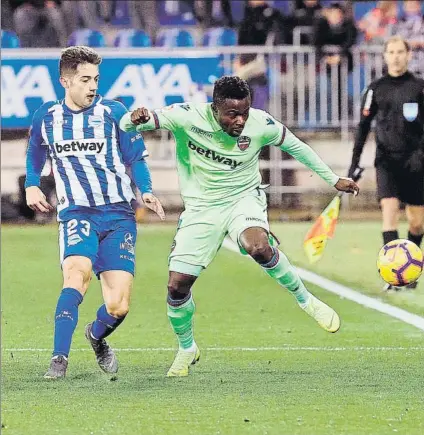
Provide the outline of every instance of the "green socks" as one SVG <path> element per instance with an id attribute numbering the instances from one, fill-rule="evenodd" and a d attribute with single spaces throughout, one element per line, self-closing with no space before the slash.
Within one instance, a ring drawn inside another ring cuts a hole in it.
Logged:
<path id="1" fill-rule="evenodd" d="M 280 251 L 274 248 L 274 255 L 270 262 L 261 265 L 269 276 L 273 278 L 282 286 L 286 288 L 294 296 L 301 307 L 305 307 L 308 301 L 310 294 L 304 285 L 294 267 L 290 263 L 287 257 Z"/>
<path id="2" fill-rule="evenodd" d="M 195 304 L 190 293 L 187 300 L 179 301 L 175 301 L 168 298 L 167 309 L 167 314 L 172 328 L 178 339 L 180 349 L 190 350 L 194 345 L 193 330 L 193 317 L 195 310 Z M 182 305 L 175 306 L 178 302 L 182 302 Z"/>

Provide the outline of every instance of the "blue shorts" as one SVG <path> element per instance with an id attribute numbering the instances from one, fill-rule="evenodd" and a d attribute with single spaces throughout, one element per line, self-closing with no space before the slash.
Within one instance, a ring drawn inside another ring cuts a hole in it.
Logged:
<path id="1" fill-rule="evenodd" d="M 135 247 L 137 235 L 135 216 L 130 204 L 122 202 L 108 205 L 93 207 L 77 207 L 61 212 L 61 220 L 59 224 L 59 241 L 60 259 L 61 265 L 66 257 L 73 256 L 84 256 L 91 260 L 94 272 L 98 277 L 101 272 L 112 270 L 121 270 L 126 271 L 134 275 L 135 269 Z"/>

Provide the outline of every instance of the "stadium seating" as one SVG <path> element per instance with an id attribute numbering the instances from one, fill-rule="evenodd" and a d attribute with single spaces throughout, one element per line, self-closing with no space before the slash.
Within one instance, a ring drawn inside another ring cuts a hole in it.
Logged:
<path id="1" fill-rule="evenodd" d="M 80 29 L 73 32 L 70 37 L 68 41 L 68 46 L 79 45 L 84 45 L 95 48 L 106 47 L 106 44 L 104 36 L 102 33 L 96 30 L 86 29 Z"/>
<path id="2" fill-rule="evenodd" d="M 157 43 L 156 45 L 162 47 L 194 47 L 195 45 L 194 39 L 190 32 L 186 30 L 182 30 L 175 28 L 165 29 L 159 32 Z"/>
<path id="3" fill-rule="evenodd" d="M 213 28 L 206 31 L 203 37 L 203 46 L 208 46 L 212 47 L 221 46 L 236 46 L 238 38 L 237 32 L 233 29 L 229 28 L 224 28 L 221 27 L 217 28 Z"/>
<path id="4" fill-rule="evenodd" d="M 111 18 L 111 24 L 114 26 L 129 26 L 131 21 L 129 7 L 127 1 L 123 0 L 115 1 L 114 12 Z"/>
<path id="5" fill-rule="evenodd" d="M 161 26 L 196 26 L 196 20 L 193 14 L 192 9 L 188 2 L 180 0 L 179 1 L 173 0 L 157 0 L 157 9 L 158 19 Z"/>
<path id="6" fill-rule="evenodd" d="M 19 48 L 20 46 L 20 42 L 18 37 L 15 32 L 10 31 L 6 31 L 2 30 L 1 33 L 1 48 Z"/>
<path id="7" fill-rule="evenodd" d="M 117 47 L 151 47 L 152 45 L 150 37 L 143 30 L 131 29 L 126 29 L 118 32 L 114 41 L 114 46 Z"/>

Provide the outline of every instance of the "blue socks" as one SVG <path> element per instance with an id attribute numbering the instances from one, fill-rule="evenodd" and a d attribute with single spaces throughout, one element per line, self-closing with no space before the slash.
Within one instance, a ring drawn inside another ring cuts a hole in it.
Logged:
<path id="1" fill-rule="evenodd" d="M 61 293 L 58 300 L 56 309 L 55 318 L 54 349 L 53 356 L 62 355 L 67 358 L 69 354 L 73 334 L 78 322 L 78 307 L 84 298 L 76 289 L 70 288 L 64 288 Z"/>
<path id="2" fill-rule="evenodd" d="M 58 300 L 56 309 L 55 318 L 54 347 L 53 356 L 61 355 L 68 358 L 70 350 L 73 334 L 78 322 L 78 306 L 82 303 L 83 297 L 80 292 L 73 288 L 64 288 L 61 293 Z M 92 334 L 94 338 L 99 340 L 104 338 L 111 334 L 123 321 L 126 317 L 116 318 L 107 313 L 106 305 L 102 305 L 97 312 L 97 318 L 92 327 Z"/>
<path id="3" fill-rule="evenodd" d="M 102 305 L 97 312 L 97 319 L 93 324 L 91 333 L 93 337 L 98 340 L 105 338 L 111 334 L 123 321 L 126 317 L 117 318 L 109 314 L 106 309 L 106 305 Z"/>

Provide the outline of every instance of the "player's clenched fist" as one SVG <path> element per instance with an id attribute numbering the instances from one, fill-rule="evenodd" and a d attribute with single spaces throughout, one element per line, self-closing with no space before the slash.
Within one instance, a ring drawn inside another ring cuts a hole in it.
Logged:
<path id="1" fill-rule="evenodd" d="M 134 125 L 138 125 L 147 123 L 150 119 L 150 115 L 148 109 L 143 107 L 142 107 L 135 110 L 131 113 L 131 121 Z"/>
<path id="2" fill-rule="evenodd" d="M 356 182 L 354 181 L 350 178 L 340 177 L 338 181 L 335 185 L 335 187 L 338 191 L 342 191 L 348 193 L 353 193 L 355 197 L 357 195 L 358 195 L 360 189 Z"/>
<path id="3" fill-rule="evenodd" d="M 45 196 L 38 186 L 31 186 L 26 188 L 26 198 L 28 207 L 35 211 L 39 211 L 45 213 L 52 211 L 53 207 L 49 204 Z"/>

